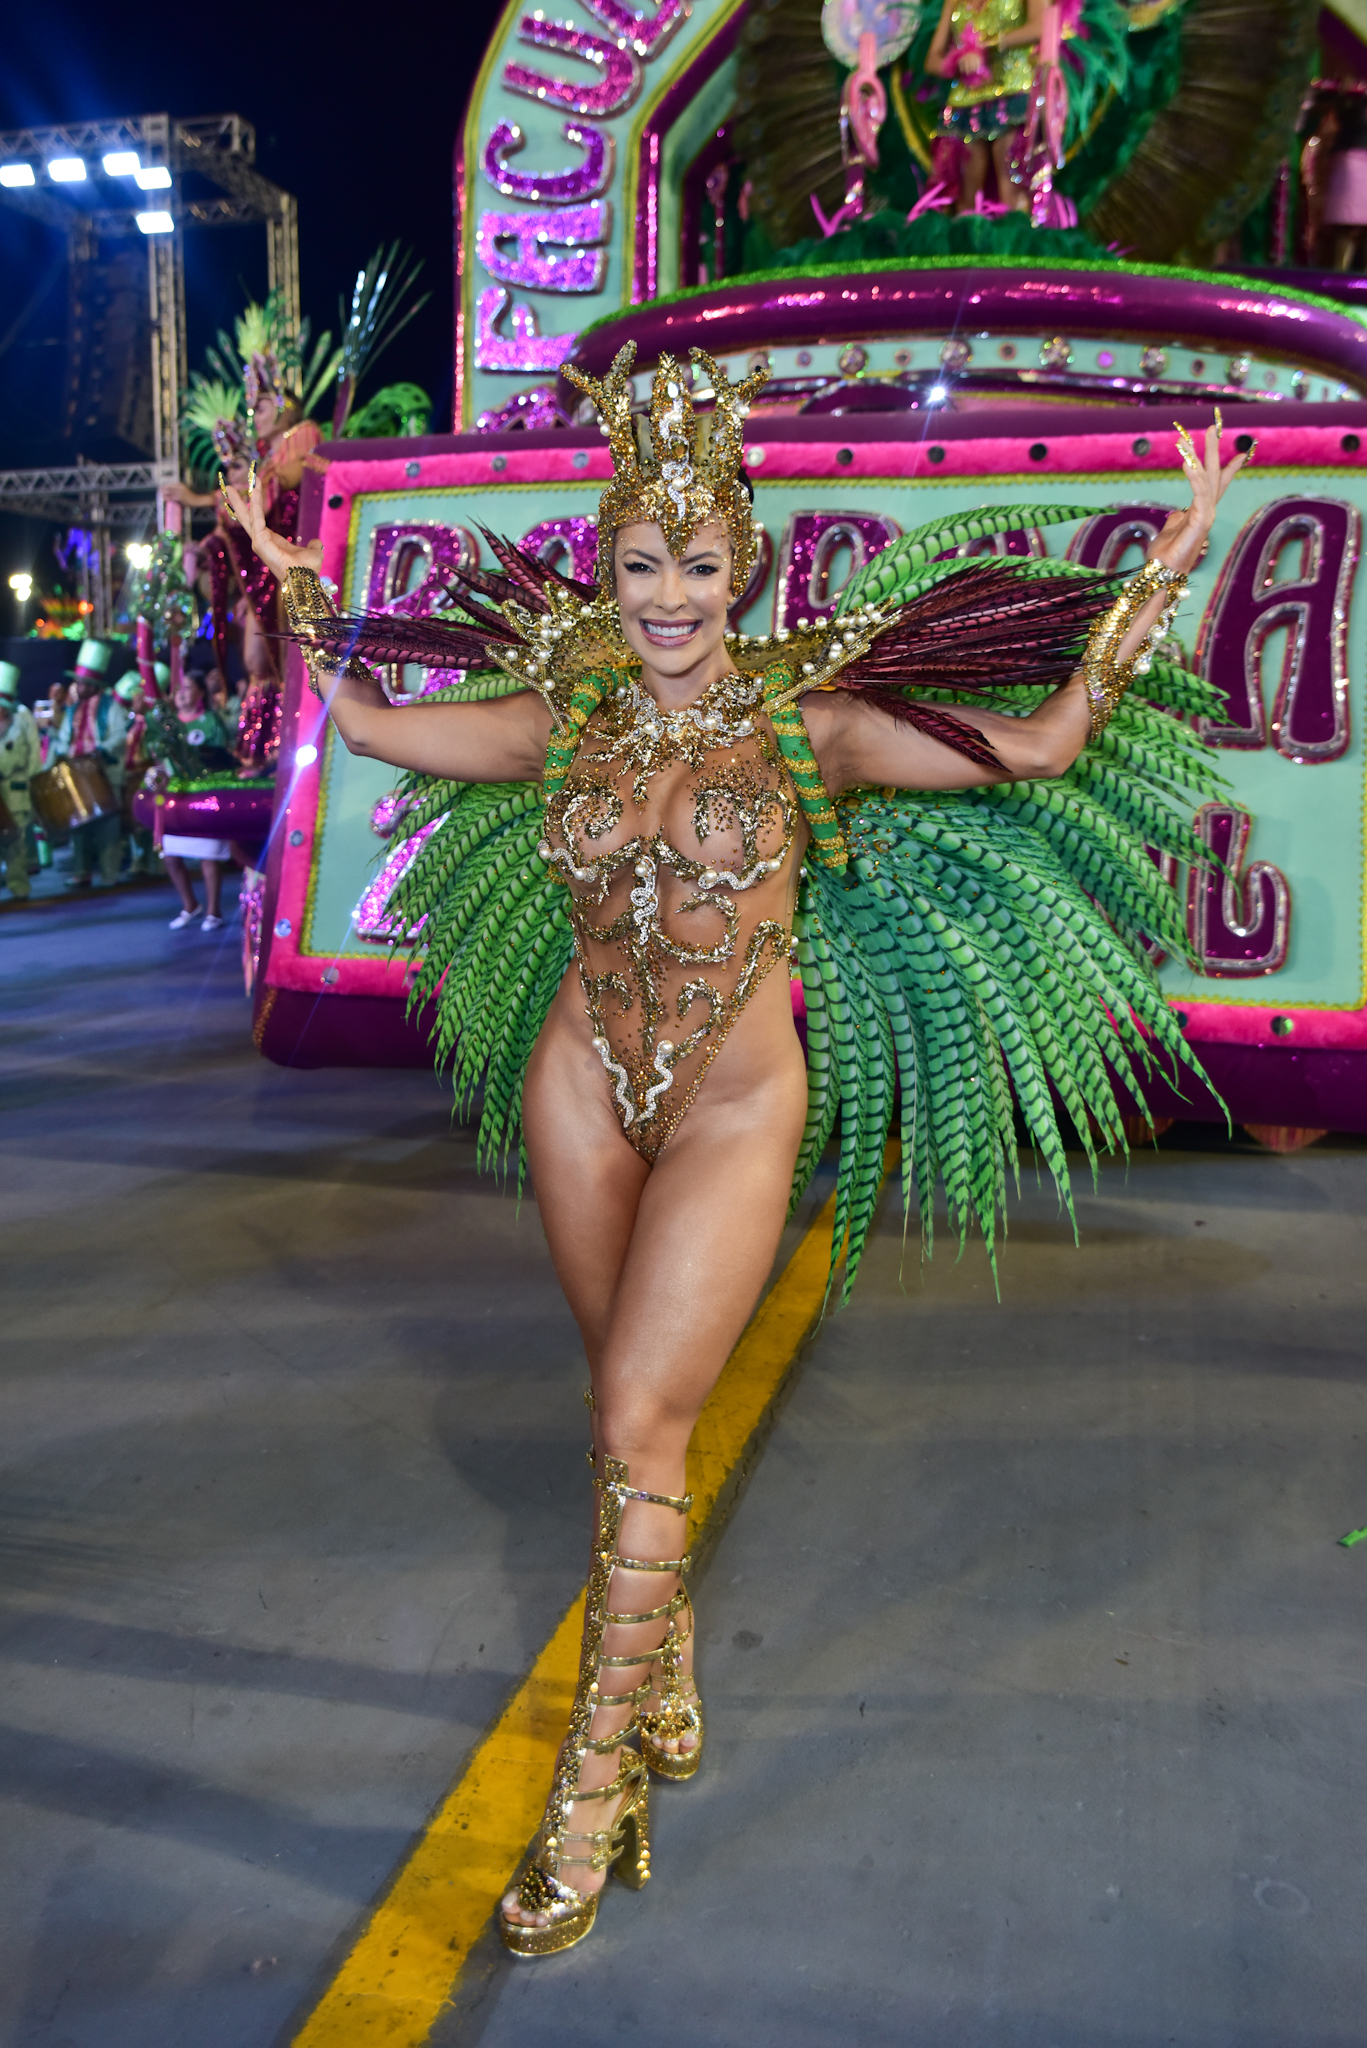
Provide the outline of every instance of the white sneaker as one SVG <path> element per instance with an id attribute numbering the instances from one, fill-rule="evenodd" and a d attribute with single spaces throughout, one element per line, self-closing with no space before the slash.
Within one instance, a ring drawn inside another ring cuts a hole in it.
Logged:
<path id="1" fill-rule="evenodd" d="M 183 930 L 202 914 L 196 909 L 182 909 L 169 923 L 169 929 L 173 931 Z"/>
<path id="2" fill-rule="evenodd" d="M 213 914 L 206 914 L 203 919 L 202 928 L 203 932 L 214 932 L 223 928 L 224 920 L 221 916 Z"/>

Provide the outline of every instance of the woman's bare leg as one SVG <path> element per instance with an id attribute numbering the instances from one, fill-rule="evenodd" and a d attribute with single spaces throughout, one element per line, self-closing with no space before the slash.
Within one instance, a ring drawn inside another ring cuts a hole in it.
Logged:
<path id="1" fill-rule="evenodd" d="M 1016 131 L 1007 131 L 995 139 L 991 145 L 992 157 L 996 172 L 999 203 L 1014 211 L 1028 211 L 1030 204 L 1028 190 L 1012 181 L 1010 174 L 1010 159 Z"/>
<path id="2" fill-rule="evenodd" d="M 185 911 L 191 912 L 198 908 L 197 900 L 182 857 L 174 854 L 163 854 L 164 865 Z"/>
<path id="3" fill-rule="evenodd" d="M 224 863 L 217 860 L 204 860 L 201 865 L 206 887 L 207 915 L 216 916 L 220 915 L 222 878 Z"/>
<path id="4" fill-rule="evenodd" d="M 796 1037 L 779 1038 L 762 1084 L 755 1086 L 749 1061 L 732 1078 L 721 1055 L 693 1107 L 654 1168 L 648 1167 L 623 1136 L 610 1104 L 598 1056 L 576 1028 L 547 1029 L 529 1067 L 523 1102 L 528 1146 L 542 1219 L 558 1275 L 583 1334 L 595 1393 L 594 1451 L 627 1465 L 631 1487 L 679 1498 L 685 1490 L 685 1454 L 697 1415 L 739 1337 L 769 1273 L 786 1217 L 794 1161 L 806 1112 L 805 1074 Z M 620 1547 L 626 1555 L 674 1559 L 685 1549 L 685 1521 L 671 1510 L 631 1501 L 623 1513 Z M 611 1605 L 618 1612 L 644 1612 L 666 1602 L 677 1583 L 658 1574 L 618 1570 L 612 1578 Z M 664 1622 L 609 1627 L 602 1646 L 607 1656 L 641 1655 L 640 1672 L 625 1672 L 615 1689 L 627 1691 L 663 1639 Z M 578 1783 L 586 1792 L 613 1781 L 617 1757 L 590 1754 L 583 1761 Z M 592 1726 L 597 1740 L 625 1726 L 632 1708 L 599 1708 Z M 524 1912 L 511 1892 L 502 1903 L 506 1918 L 533 1924 L 546 1916 Z M 586 1829 L 611 1824 L 598 1802 L 577 1823 Z M 576 1871 L 576 1888 L 590 1892 L 603 1878 Z"/>
<path id="5" fill-rule="evenodd" d="M 974 213 L 976 197 L 984 187 L 989 159 L 989 147 L 986 143 L 975 140 L 968 145 L 967 156 L 963 166 L 957 212 L 962 215 Z"/>

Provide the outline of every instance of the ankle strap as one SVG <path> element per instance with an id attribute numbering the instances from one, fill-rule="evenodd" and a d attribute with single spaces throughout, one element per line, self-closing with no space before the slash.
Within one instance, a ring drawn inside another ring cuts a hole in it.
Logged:
<path id="1" fill-rule="evenodd" d="M 621 1501 L 633 1500 L 663 1506 L 679 1513 L 689 1513 L 693 1504 L 693 1496 L 689 1493 L 682 1497 L 663 1496 L 631 1487 L 627 1483 L 629 1474 L 627 1465 L 622 1460 L 606 1457 L 605 1462 L 605 1474 L 595 1478 L 594 1484 L 601 1491 L 610 1491 Z"/>

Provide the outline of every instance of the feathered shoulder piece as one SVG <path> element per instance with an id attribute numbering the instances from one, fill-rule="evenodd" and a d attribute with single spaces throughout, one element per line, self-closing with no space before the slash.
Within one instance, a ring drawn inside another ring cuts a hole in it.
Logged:
<path id="1" fill-rule="evenodd" d="M 727 634 L 727 649 L 738 672 L 763 676 L 782 663 L 791 679 L 767 708 L 783 711 L 813 689 L 846 689 L 984 766 L 1000 766 L 981 734 L 933 699 L 960 693 L 979 695 L 1064 681 L 1080 655 L 1088 627 L 1114 595 L 1114 581 L 1062 561 L 984 557 L 966 552 L 1008 527 L 1035 527 L 1087 517 L 1091 506 L 1016 506 L 938 521 L 900 538 L 847 584 L 834 618 L 798 622 L 771 635 Z M 421 619 L 391 614 L 343 614 L 310 627 L 310 640 L 330 654 L 356 656 L 372 664 L 411 663 L 437 669 L 501 670 L 511 687 L 531 688 L 545 701 L 558 732 L 568 732 L 573 697 L 583 675 L 631 666 L 638 658 L 622 636 L 616 603 L 591 585 L 567 578 L 516 544 L 481 527 L 499 569 L 451 571 L 448 582 L 449 613 Z"/>

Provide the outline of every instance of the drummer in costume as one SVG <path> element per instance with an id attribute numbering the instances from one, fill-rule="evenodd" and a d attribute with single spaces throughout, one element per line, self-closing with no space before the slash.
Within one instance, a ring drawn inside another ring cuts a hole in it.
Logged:
<path id="1" fill-rule="evenodd" d="M 645 420 L 634 413 L 630 344 L 601 381 L 572 373 L 603 415 L 615 469 L 600 506 L 596 590 L 490 535 L 500 570 L 467 572 L 458 591 L 464 619 L 338 618 L 317 576 L 321 550 L 285 544 L 240 492 L 231 504 L 284 586 L 291 622 L 345 746 L 406 770 L 401 835 L 415 854 L 389 905 L 397 930 L 416 933 L 414 1002 L 431 1003 L 461 1097 L 481 1087 L 480 1157 L 530 1163 L 550 1250 L 589 1353 L 596 1504 L 578 1681 L 541 1831 L 523 1875 L 498 1909 L 502 1941 L 523 1957 L 566 1948 L 590 1930 L 608 1872 L 637 1887 L 650 1875 L 647 1773 L 690 1778 L 704 1748 L 685 1567 L 685 1452 L 694 1422 L 769 1275 L 785 1219 L 841 1121 L 831 1262 L 852 1278 L 873 1218 L 892 1118 L 900 1115 L 903 1195 L 928 1227 L 941 1180 L 955 1231 L 977 1220 L 991 1246 L 1016 1158 L 1016 1109 L 1067 1194 L 1056 1090 L 1085 1145 L 1125 1143 L 1113 1075 L 1193 1060 L 1148 962 L 1146 940 L 1185 953 L 1185 923 L 1148 850 L 1200 860 L 1183 791 L 1215 785 L 1209 753 L 1172 710 L 1214 707 L 1208 686 L 1155 653 L 1239 461 L 1221 470 L 1216 429 L 1183 456 L 1193 501 L 1166 523 L 1144 571 L 1122 583 L 1060 562 L 970 558 L 972 539 L 1091 508 L 1016 506 L 937 522 L 894 543 L 850 581 L 833 617 L 763 640 L 727 631 L 758 546 L 741 458 L 745 415 L 764 373 L 737 384 L 695 350 L 716 409 L 695 419 L 684 369 L 662 358 Z M 370 665 L 398 660 L 467 671 L 463 682 L 410 706 L 391 706 Z M 795 935 L 808 1011 L 808 1059 L 794 1031 L 787 966 Z"/>
<path id="2" fill-rule="evenodd" d="M 146 747 L 147 715 L 147 694 L 138 672 L 130 671 L 115 686 L 115 694 L 125 706 L 130 717 L 125 743 L 125 777 L 122 808 L 124 829 L 129 843 L 129 872 L 133 875 L 150 875 L 156 872 L 157 857 L 152 830 L 138 823 L 133 808 L 133 800 L 153 764 Z M 158 690 L 164 695 L 169 688 L 171 670 L 165 663 L 152 663 L 152 673 Z"/>
<path id="3" fill-rule="evenodd" d="M 70 673 L 72 692 L 59 722 L 54 726 L 47 754 L 49 767 L 59 760 L 90 763 L 99 770 L 113 800 L 105 814 L 71 827 L 73 858 L 69 888 L 89 887 L 95 870 L 107 886 L 117 882 L 122 856 L 122 827 L 120 807 L 125 777 L 125 751 L 129 722 L 128 709 L 106 684 L 111 649 L 105 642 L 87 641 L 82 644 L 75 667 Z"/>
<path id="4" fill-rule="evenodd" d="M 26 899 L 30 893 L 27 839 L 33 815 L 30 783 L 42 768 L 42 749 L 38 728 L 30 710 L 19 699 L 20 670 L 13 663 L 0 661 L 0 868 L 12 899 Z"/>

